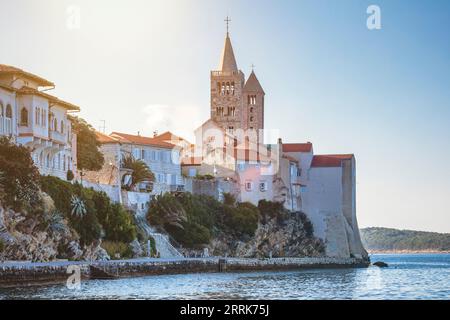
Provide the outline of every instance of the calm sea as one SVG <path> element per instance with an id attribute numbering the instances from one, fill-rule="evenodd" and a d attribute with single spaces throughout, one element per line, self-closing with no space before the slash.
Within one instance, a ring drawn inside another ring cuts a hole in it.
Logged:
<path id="1" fill-rule="evenodd" d="M 55 285 L 27 288 L 0 289 L 0 299 L 10 298 L 21 299 L 445 299 L 450 300 L 450 254 L 439 254 L 383 255 L 371 255 L 372 262 L 383 261 L 389 263 L 389 268 L 370 267 L 363 269 L 323 269 L 281 272 L 227 273 L 154 276 L 114 280 L 82 282 L 80 290 L 70 290 L 64 285 Z"/>

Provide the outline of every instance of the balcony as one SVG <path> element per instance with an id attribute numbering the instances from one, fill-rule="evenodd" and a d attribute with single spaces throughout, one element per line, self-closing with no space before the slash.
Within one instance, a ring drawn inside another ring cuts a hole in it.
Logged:
<path id="1" fill-rule="evenodd" d="M 66 134 L 61 133 L 57 131 L 50 131 L 50 133 L 49 135 L 51 140 L 54 142 L 61 144 L 66 144 L 67 142 L 67 138 Z"/>

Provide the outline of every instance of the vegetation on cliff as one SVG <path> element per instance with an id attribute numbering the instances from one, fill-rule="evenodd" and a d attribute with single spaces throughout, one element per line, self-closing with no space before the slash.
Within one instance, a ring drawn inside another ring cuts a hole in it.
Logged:
<path id="1" fill-rule="evenodd" d="M 158 197 L 151 203 L 147 214 L 147 218 L 150 224 L 169 233 L 175 240 L 185 248 L 196 250 L 209 247 L 211 254 L 255 257 L 280 256 L 321 256 L 324 251 L 323 243 L 314 237 L 312 225 L 306 215 L 300 212 L 292 213 L 286 210 L 281 203 L 266 201 L 261 201 L 258 207 L 246 202 L 238 203 L 230 194 L 225 194 L 223 203 L 208 196 L 185 193 L 180 195 L 166 194 Z"/>
<path id="2" fill-rule="evenodd" d="M 73 184 L 51 176 L 41 177 L 42 190 L 48 194 L 54 201 L 56 208 L 63 213 L 70 223 L 80 236 L 81 245 L 90 244 L 97 240 L 102 239 L 127 243 L 133 241 L 136 237 L 136 228 L 133 220 L 130 214 L 120 204 L 112 203 L 109 197 L 103 192 L 96 191 L 91 188 L 85 188 L 77 183 Z M 82 214 L 76 214 L 76 206 L 82 206 L 85 212 Z"/>
<path id="3" fill-rule="evenodd" d="M 25 147 L 16 145 L 6 138 L 0 138 L 0 227 L 1 257 L 4 259 L 45 261 L 57 258 L 80 259 L 96 259 L 100 256 L 106 258 L 106 252 L 99 245 L 102 239 L 112 242 L 123 243 L 127 245 L 136 238 L 136 227 L 130 214 L 119 204 L 112 203 L 105 193 L 86 188 L 77 183 L 72 183 L 50 176 L 41 177 L 31 158 L 29 150 Z"/>
<path id="4" fill-rule="evenodd" d="M 406 230 L 400 230 L 388 228 L 382 228 L 375 227 L 371 228 L 365 228 L 360 230 L 363 244 L 367 250 L 378 251 L 450 251 L 450 234 L 444 234 L 440 233 Z"/>
<path id="5" fill-rule="evenodd" d="M 39 189 L 39 174 L 38 170 L 34 165 L 28 149 L 14 144 L 6 137 L 0 137 L 0 182 L 1 186 L 0 199 L 5 205 L 17 210 L 22 210 L 33 211 L 33 209 L 39 207 L 40 202 Z"/>

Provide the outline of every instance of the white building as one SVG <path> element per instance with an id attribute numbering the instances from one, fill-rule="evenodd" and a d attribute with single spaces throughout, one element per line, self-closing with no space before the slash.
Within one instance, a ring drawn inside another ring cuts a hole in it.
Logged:
<path id="1" fill-rule="evenodd" d="M 116 139 L 121 143 L 121 150 L 122 154 L 131 154 L 135 159 L 140 160 L 146 163 L 155 176 L 155 180 L 152 193 L 157 194 L 167 192 L 184 191 L 184 180 L 181 171 L 180 154 L 181 148 L 174 145 L 163 140 L 150 137 L 146 137 L 139 135 L 134 135 L 116 132 L 114 132 L 109 136 Z"/>
<path id="2" fill-rule="evenodd" d="M 79 111 L 79 107 L 46 93 L 55 86 L 52 82 L 30 73 L 14 67 L 0 64 L 0 135 L 10 136 L 14 142 L 29 147 L 31 151 L 32 157 L 41 174 L 57 176 L 62 179 L 66 179 L 68 170 L 76 172 L 76 136 L 72 134 L 71 123 L 67 116 L 69 112 Z"/>

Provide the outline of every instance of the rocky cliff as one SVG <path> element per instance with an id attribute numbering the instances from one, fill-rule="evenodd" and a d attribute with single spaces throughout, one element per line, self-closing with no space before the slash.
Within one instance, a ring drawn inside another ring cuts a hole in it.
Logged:
<path id="1" fill-rule="evenodd" d="M 6 208 L 0 203 L 0 261 L 8 260 L 37 261 L 51 261 L 57 259 L 84 260 L 102 260 L 109 259 L 105 250 L 100 247 L 100 243 L 95 243 L 80 249 L 78 236 L 74 230 L 69 227 L 66 220 L 59 214 L 55 211 L 53 200 L 45 194 L 41 194 L 43 206 L 39 213 L 29 214 L 25 212 L 19 212 Z"/>
<path id="2" fill-rule="evenodd" d="M 289 257 L 321 257 L 325 256 L 325 245 L 320 239 L 313 237 L 310 223 L 302 213 L 288 215 L 282 218 L 278 217 L 271 218 L 266 221 L 260 221 L 253 237 L 238 238 L 226 233 L 220 233 L 205 247 L 210 255 L 217 256 L 239 257 L 246 258 Z M 183 253 L 189 256 L 202 254 L 199 250 L 185 250 Z"/>

